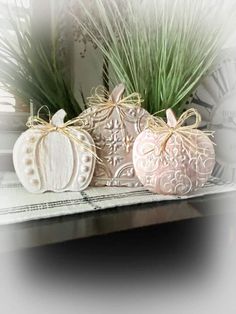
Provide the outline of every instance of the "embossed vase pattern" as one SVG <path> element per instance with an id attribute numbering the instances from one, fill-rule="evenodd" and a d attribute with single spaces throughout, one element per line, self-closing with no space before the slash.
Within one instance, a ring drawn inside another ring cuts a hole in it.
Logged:
<path id="1" fill-rule="evenodd" d="M 193 129 L 189 135 L 189 139 L 192 143 L 192 147 L 196 147 L 196 150 L 183 143 L 183 139 L 177 134 L 172 134 L 167 143 L 163 152 L 161 148 L 161 144 L 166 136 L 166 134 L 153 132 L 146 128 L 136 139 L 133 151 L 133 161 L 136 173 L 143 185 L 153 192 L 161 194 L 172 194 L 181 195 L 186 194 L 203 186 L 211 175 L 215 162 L 215 154 L 213 144 L 209 138 L 201 130 Z"/>
<path id="2" fill-rule="evenodd" d="M 97 148 L 97 154 L 101 161 L 96 163 L 94 175 L 91 185 L 100 186 L 123 186 L 134 187 L 141 186 L 141 183 L 135 173 L 132 157 L 133 144 L 138 134 L 144 129 L 147 117 L 150 116 L 148 112 L 141 107 L 127 108 L 120 108 L 114 107 L 96 112 L 93 108 L 89 108 L 83 112 L 81 116 L 85 121 L 85 129 L 91 134 Z"/>

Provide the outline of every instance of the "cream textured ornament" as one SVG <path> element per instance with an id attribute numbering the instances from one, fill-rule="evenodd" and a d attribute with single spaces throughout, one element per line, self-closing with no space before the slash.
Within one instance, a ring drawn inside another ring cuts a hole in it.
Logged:
<path id="1" fill-rule="evenodd" d="M 166 111 L 167 117 L 167 124 L 163 119 L 153 117 L 147 122 L 147 127 L 135 140 L 133 152 L 133 160 L 136 173 L 143 185 L 153 192 L 163 194 L 172 194 L 181 195 L 186 194 L 203 186 L 211 175 L 215 162 L 215 154 L 212 141 L 207 137 L 213 133 L 196 129 L 201 121 L 201 117 L 194 109 L 190 109 L 183 113 L 177 122 L 171 108 Z M 193 125 L 184 126 L 185 121 L 189 118 L 195 116 L 197 121 Z"/>
<path id="2" fill-rule="evenodd" d="M 38 117 L 31 117 L 28 122 L 29 129 L 20 136 L 16 142 L 13 151 L 13 160 L 15 169 L 20 181 L 29 192 L 38 193 L 49 191 L 59 192 L 66 191 L 80 191 L 86 188 L 90 183 L 94 172 L 96 155 L 94 142 L 90 135 L 80 127 L 71 126 L 76 122 L 81 124 L 81 120 L 75 119 L 64 123 L 64 119 L 67 113 L 62 109 L 54 115 L 49 123 Z"/>
<path id="3" fill-rule="evenodd" d="M 80 116 L 86 122 L 85 129 L 90 133 L 94 140 L 96 147 L 98 148 L 97 153 L 102 162 L 97 162 L 93 179 L 92 184 L 96 186 L 126 186 L 130 187 L 141 186 L 141 184 L 135 173 L 132 160 L 133 143 L 137 136 L 144 128 L 147 119 L 151 115 L 141 107 L 141 99 L 139 93 L 133 93 L 123 98 L 123 94 L 125 89 L 123 83 L 116 86 L 111 95 L 107 94 L 103 89 L 95 89 L 95 95 L 89 98 L 89 108 L 83 112 Z"/>

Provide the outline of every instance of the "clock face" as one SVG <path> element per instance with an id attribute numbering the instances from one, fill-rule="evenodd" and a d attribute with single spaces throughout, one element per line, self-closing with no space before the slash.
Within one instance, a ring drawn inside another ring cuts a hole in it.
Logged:
<path id="1" fill-rule="evenodd" d="M 214 137 L 216 156 L 216 164 L 213 173 L 216 176 L 228 181 L 236 181 L 236 48 L 225 52 L 209 74 L 203 79 L 193 96 L 192 103 L 187 107 L 193 107 L 198 110 L 202 117 L 201 129 L 209 129 L 214 131 Z"/>

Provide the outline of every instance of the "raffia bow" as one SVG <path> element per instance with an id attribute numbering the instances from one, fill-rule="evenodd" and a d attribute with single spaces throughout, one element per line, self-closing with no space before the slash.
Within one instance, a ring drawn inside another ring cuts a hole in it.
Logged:
<path id="1" fill-rule="evenodd" d="M 112 109 L 117 108 L 121 111 L 124 109 L 132 109 L 135 107 L 141 107 L 141 104 L 142 100 L 139 93 L 133 93 L 125 97 L 122 97 L 124 90 L 125 89 L 123 84 L 118 84 L 111 94 L 108 93 L 103 86 L 101 86 L 97 87 L 94 91 L 93 96 L 88 97 L 88 103 L 89 107 L 91 107 L 97 112 L 99 112 L 105 110 L 114 110 Z"/>
<path id="2" fill-rule="evenodd" d="M 172 135 L 174 134 L 180 137 L 184 146 L 188 149 L 199 152 L 204 155 L 205 149 L 198 146 L 191 141 L 191 137 L 193 134 L 193 130 L 199 128 L 201 121 L 201 117 L 197 110 L 190 108 L 183 113 L 177 121 L 174 127 L 172 127 L 167 123 L 161 117 L 157 117 L 153 116 L 147 120 L 146 128 L 156 133 L 164 133 L 165 135 L 161 144 L 160 154 L 164 152 L 167 144 Z M 195 122 L 191 124 L 185 125 L 186 121 L 191 117 L 195 117 Z M 201 131 L 208 136 L 213 136 L 214 131 L 205 130 Z M 151 152 L 155 149 L 146 152 L 146 154 Z"/>
<path id="3" fill-rule="evenodd" d="M 46 137 L 49 133 L 54 132 L 58 132 L 64 135 L 73 141 L 78 144 L 84 149 L 94 156 L 98 161 L 101 161 L 99 157 L 97 155 L 91 148 L 91 146 L 95 148 L 98 148 L 94 145 L 90 144 L 88 144 L 82 140 L 80 140 L 75 134 L 74 136 L 73 130 L 83 130 L 85 123 L 80 117 L 75 118 L 68 121 L 58 126 L 54 125 L 51 120 L 48 122 L 43 119 L 39 117 L 39 111 L 37 116 L 30 116 L 26 124 L 27 127 L 33 129 L 39 129 L 42 133 L 43 131 L 43 137 Z"/>

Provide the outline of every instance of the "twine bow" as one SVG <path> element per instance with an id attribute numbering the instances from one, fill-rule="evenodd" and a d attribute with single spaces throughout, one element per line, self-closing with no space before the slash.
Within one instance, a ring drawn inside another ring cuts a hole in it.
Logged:
<path id="1" fill-rule="evenodd" d="M 141 106 L 142 100 L 139 93 L 133 93 L 125 97 L 122 97 L 125 90 L 124 84 L 118 84 L 114 89 L 110 95 L 102 86 L 97 87 L 94 92 L 93 96 L 88 97 L 88 104 L 90 108 L 92 108 L 94 113 L 98 113 L 106 110 L 108 117 L 116 109 L 121 126 L 121 130 L 125 143 L 126 151 L 129 151 L 129 148 L 127 144 L 128 138 L 127 140 L 126 133 L 125 118 L 127 114 L 126 110 L 136 108 Z M 83 113 L 82 116 L 83 118 Z"/>
<path id="2" fill-rule="evenodd" d="M 146 129 L 153 131 L 151 132 L 166 134 L 161 144 L 160 153 L 163 153 L 169 140 L 173 134 L 179 136 L 182 141 L 183 145 L 187 146 L 188 149 L 204 153 L 206 149 L 200 147 L 196 144 L 192 143 L 191 138 L 193 134 L 193 130 L 198 128 L 201 122 L 201 117 L 197 110 L 190 108 L 184 112 L 176 122 L 174 127 L 169 125 L 171 124 L 165 122 L 161 117 L 157 117 L 153 116 L 147 120 Z M 185 125 L 186 120 L 192 117 L 195 117 L 195 122 L 189 125 Z M 214 131 L 205 130 L 201 131 L 208 136 L 213 136 Z M 170 109 L 170 111 L 174 117 L 173 112 Z M 146 152 L 149 153 L 155 149 L 151 149 L 153 150 Z"/>
<path id="3" fill-rule="evenodd" d="M 91 146 L 96 149 L 96 145 L 89 144 L 84 141 L 80 139 L 74 134 L 74 130 L 83 130 L 85 123 L 82 118 L 78 117 L 67 121 L 67 122 L 57 125 L 53 124 L 53 118 L 56 116 L 54 115 L 50 121 L 48 122 L 43 119 L 39 117 L 39 110 L 37 116 L 30 116 L 26 124 L 27 127 L 33 129 L 39 129 L 42 133 L 43 131 L 43 137 L 46 137 L 49 133 L 54 132 L 58 132 L 64 135 L 73 141 L 78 144 L 84 149 L 94 156 L 96 159 L 100 160 L 96 153 L 91 149 Z M 59 110 L 56 114 L 61 113 L 65 116 L 66 114 L 64 110 Z M 75 124 L 76 122 L 76 126 L 72 126 Z"/>
<path id="4" fill-rule="evenodd" d="M 89 97 L 88 96 L 88 101 L 89 107 L 96 108 L 95 111 L 98 112 L 105 110 L 114 110 L 112 109 L 117 108 L 121 111 L 124 109 L 132 109 L 135 107 L 140 107 L 141 105 L 142 100 L 139 93 L 133 93 L 125 97 L 122 97 L 125 90 L 125 88 L 123 84 L 118 84 L 114 89 L 111 94 L 108 93 L 103 86 L 100 86 L 95 89 L 93 96 Z"/>

